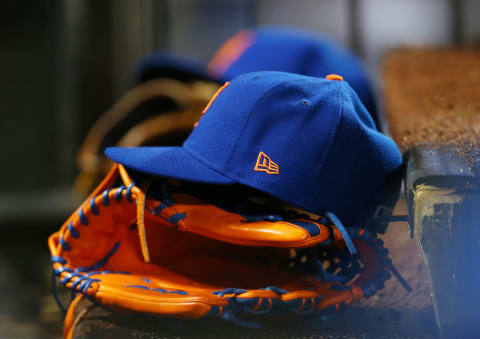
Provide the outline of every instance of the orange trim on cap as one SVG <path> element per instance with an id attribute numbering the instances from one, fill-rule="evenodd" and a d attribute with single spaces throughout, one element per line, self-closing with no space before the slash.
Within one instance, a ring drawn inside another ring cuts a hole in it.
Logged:
<path id="1" fill-rule="evenodd" d="M 221 92 L 227 87 L 229 86 L 230 82 L 226 82 L 223 86 L 220 87 L 210 100 L 202 112 L 202 114 L 206 114 L 205 113 L 211 105 L 216 99 Z"/>
<path id="2" fill-rule="evenodd" d="M 244 52 L 247 49 L 252 45 L 255 40 L 255 35 L 252 31 L 248 30 L 243 30 L 238 33 L 222 45 L 220 49 L 218 50 L 209 63 L 207 67 L 207 72 L 214 76 L 222 76 L 234 61 L 238 59 Z"/>
<path id="3" fill-rule="evenodd" d="M 230 82 L 225 82 L 225 84 L 219 88 L 215 94 L 213 96 L 205 107 L 202 112 L 202 115 L 199 120 L 194 124 L 194 128 L 197 126 L 200 120 L 209 108 L 214 101 L 215 101 L 218 96 L 225 88 L 229 86 Z"/>
<path id="4" fill-rule="evenodd" d="M 343 77 L 340 75 L 334 74 L 330 74 L 326 76 L 326 79 L 330 80 L 343 81 Z"/>

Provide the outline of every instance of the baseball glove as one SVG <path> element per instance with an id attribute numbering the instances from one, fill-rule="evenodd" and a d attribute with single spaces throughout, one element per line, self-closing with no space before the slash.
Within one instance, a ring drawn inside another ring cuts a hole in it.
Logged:
<path id="1" fill-rule="evenodd" d="M 260 201 L 262 197 L 255 197 L 237 207 L 222 200 L 222 208 L 200 199 L 196 189 L 176 181 L 159 178 L 152 180 L 139 173 L 132 173 L 134 180 L 142 184 L 136 186 L 123 166 L 115 164 L 104 180 L 87 199 L 49 240 L 54 275 L 63 286 L 109 308 L 186 319 L 209 317 L 219 318 L 246 326 L 258 326 L 253 320 L 269 315 L 317 313 L 328 314 L 341 312 L 354 302 L 375 294 L 390 276 L 392 265 L 382 241 L 364 228 L 344 226 L 332 213 L 321 219 L 279 207 L 274 208 Z M 209 190 L 203 185 L 203 196 L 207 198 Z M 256 214 L 266 210 L 276 213 Z M 245 200 L 237 196 L 234 201 Z"/>
<path id="2" fill-rule="evenodd" d="M 185 83 L 175 79 L 161 78 L 142 82 L 128 92 L 121 98 L 93 124 L 79 150 L 77 157 L 77 162 L 80 172 L 74 184 L 74 190 L 85 196 L 97 185 L 112 166 L 112 162 L 103 155 L 103 150 L 108 146 L 138 146 L 155 145 L 174 146 L 181 145 L 192 130 L 195 123 L 200 118 L 203 108 L 218 88 L 217 84 L 198 80 Z"/>

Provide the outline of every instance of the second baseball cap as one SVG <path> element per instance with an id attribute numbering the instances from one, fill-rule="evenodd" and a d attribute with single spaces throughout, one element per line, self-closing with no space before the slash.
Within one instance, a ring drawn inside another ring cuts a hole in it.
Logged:
<path id="1" fill-rule="evenodd" d="M 240 183 L 262 191 L 300 208 L 318 214 L 333 212 L 347 222 L 362 222 L 371 217 L 376 204 L 375 200 L 382 187 L 403 162 L 400 153 L 393 141 L 377 131 L 370 116 L 356 94 L 346 82 L 279 72 L 256 72 L 240 76 L 223 86 L 212 99 L 198 125 L 181 147 L 163 147 L 107 148 L 106 155 L 115 161 L 136 170 L 156 175 L 198 182 L 224 185 Z"/>
<path id="2" fill-rule="evenodd" d="M 137 78 L 143 80 L 163 76 L 176 78 L 181 80 L 190 79 L 198 79 L 221 83 L 228 81 L 241 74 L 258 71 L 277 71 L 295 73 L 308 76 L 321 77 L 334 73 L 341 74 L 344 78 L 356 92 L 372 117 L 378 129 L 379 121 L 373 93 L 367 72 L 360 59 L 346 49 L 315 33 L 307 30 L 285 26 L 262 26 L 257 28 L 241 31 L 225 42 L 214 55 L 207 67 L 194 59 L 175 54 L 159 52 L 144 57 L 137 66 Z"/>
<path id="3" fill-rule="evenodd" d="M 377 127 L 379 127 L 378 115 L 369 77 L 361 60 L 348 50 L 313 32 L 303 29 L 281 26 L 264 26 L 255 29 L 241 31 L 224 43 L 211 60 L 208 66 L 208 72 L 211 77 L 227 81 L 247 72 L 262 71 L 280 71 L 318 77 L 324 77 L 329 74 L 341 74 L 343 77 L 356 92 L 375 122 Z"/>

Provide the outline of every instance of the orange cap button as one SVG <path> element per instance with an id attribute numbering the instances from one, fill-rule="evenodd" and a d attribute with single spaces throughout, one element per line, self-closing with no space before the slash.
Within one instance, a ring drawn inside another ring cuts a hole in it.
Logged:
<path id="1" fill-rule="evenodd" d="M 330 74 L 326 76 L 326 79 L 331 80 L 343 81 L 343 77 L 340 75 L 334 74 Z"/>

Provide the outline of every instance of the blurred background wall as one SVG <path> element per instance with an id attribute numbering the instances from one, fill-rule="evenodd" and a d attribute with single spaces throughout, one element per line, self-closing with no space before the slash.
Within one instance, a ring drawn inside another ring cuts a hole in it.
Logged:
<path id="1" fill-rule="evenodd" d="M 0 57 L 0 138 L 3 156 L 0 174 L 3 179 L 0 195 L 0 226 L 7 226 L 13 222 L 38 220 L 39 216 L 63 218 L 74 205 L 70 196 L 70 185 L 75 173 L 75 152 L 91 123 L 130 87 L 133 64 L 143 55 L 154 50 L 165 50 L 192 56 L 206 62 L 221 44 L 240 29 L 263 24 L 289 24 L 312 29 L 353 50 L 364 58 L 374 78 L 383 54 L 387 49 L 406 44 L 421 44 L 442 45 L 475 43 L 480 35 L 480 0 L 334 0 L 299 0 L 136 0 L 38 0 L 34 1 L 3 0 L 0 15 L 1 52 Z"/>
<path id="2" fill-rule="evenodd" d="M 71 194 L 71 186 L 76 173 L 75 159 L 76 151 L 92 123 L 131 86 L 134 63 L 144 54 L 158 50 L 175 52 L 207 61 L 223 42 L 241 29 L 264 24 L 285 24 L 308 28 L 324 35 L 357 53 L 365 60 L 377 88 L 381 88 L 378 70 L 382 57 L 389 49 L 402 45 L 432 45 L 475 44 L 480 41 L 480 0 L 196 0 L 3 0 L 0 5 L 0 144 L 2 157 L 0 163 L 0 337 L 60 337 L 62 315 L 51 298 L 49 287 L 49 255 L 46 244 L 47 236 L 58 228 L 79 203 Z"/>

